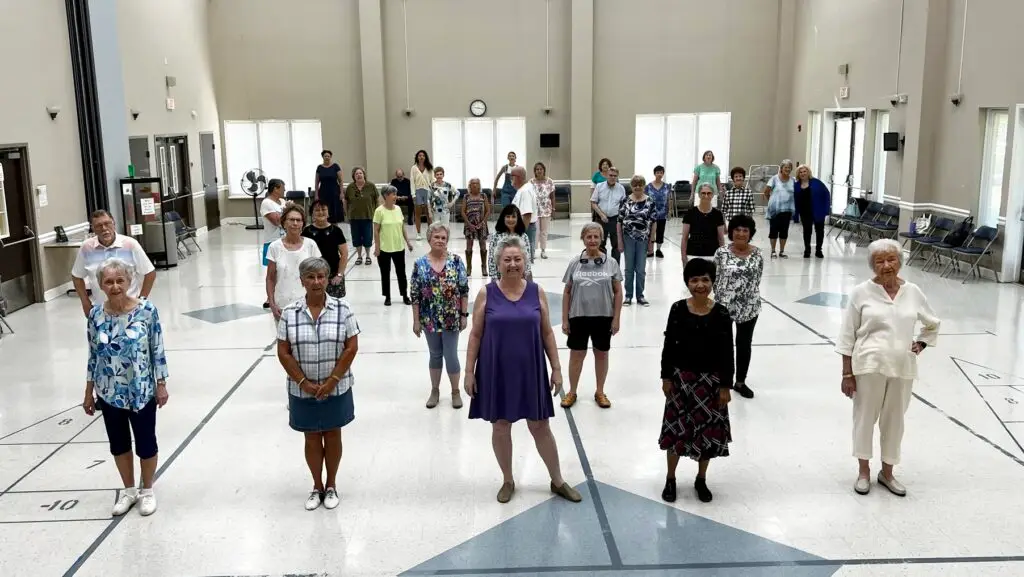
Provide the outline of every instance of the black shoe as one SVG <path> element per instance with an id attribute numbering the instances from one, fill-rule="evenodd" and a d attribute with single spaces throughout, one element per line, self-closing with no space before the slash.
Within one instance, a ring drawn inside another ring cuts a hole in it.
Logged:
<path id="1" fill-rule="evenodd" d="M 667 478 L 665 486 L 662 493 L 662 499 L 667 502 L 675 502 L 677 497 L 676 486 L 676 480 L 673 478 Z"/>
<path id="2" fill-rule="evenodd" d="M 811 255 L 809 249 L 805 249 L 803 256 L 804 259 L 809 259 Z"/>
<path id="3" fill-rule="evenodd" d="M 754 397 L 754 392 L 744 383 L 736 383 L 733 388 L 742 398 L 750 399 Z"/>
<path id="4" fill-rule="evenodd" d="M 386 297 L 385 300 L 384 305 L 387 306 L 391 306 L 391 299 L 390 297 Z"/>
<path id="5" fill-rule="evenodd" d="M 816 258 L 820 259 L 824 258 L 823 252 L 819 249 L 820 250 L 816 250 L 815 255 Z"/>
<path id="6" fill-rule="evenodd" d="M 664 256 L 663 252 L 659 249 L 657 249 L 655 253 L 655 256 L 658 258 L 664 258 Z"/>
<path id="7" fill-rule="evenodd" d="M 706 503 L 711 502 L 713 498 L 713 495 L 706 485 L 706 480 L 701 477 L 697 477 L 695 481 L 694 486 L 700 501 Z"/>
<path id="8" fill-rule="evenodd" d="M 263 309 L 269 309 L 271 308 L 269 302 L 264 302 L 262 306 L 263 306 Z"/>
<path id="9" fill-rule="evenodd" d="M 403 296 L 403 303 L 406 305 L 411 305 L 412 303 L 411 299 L 407 296 Z"/>

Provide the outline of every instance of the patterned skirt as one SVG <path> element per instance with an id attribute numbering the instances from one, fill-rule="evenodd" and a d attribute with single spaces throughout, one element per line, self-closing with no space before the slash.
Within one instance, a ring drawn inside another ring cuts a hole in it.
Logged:
<path id="1" fill-rule="evenodd" d="M 661 449 L 671 451 L 677 455 L 699 461 L 729 455 L 728 445 L 731 441 L 731 430 L 727 406 L 719 406 L 719 377 L 713 373 L 696 373 L 677 370 L 672 378 L 673 388 L 672 393 L 666 400 L 662 427 L 659 442 Z"/>

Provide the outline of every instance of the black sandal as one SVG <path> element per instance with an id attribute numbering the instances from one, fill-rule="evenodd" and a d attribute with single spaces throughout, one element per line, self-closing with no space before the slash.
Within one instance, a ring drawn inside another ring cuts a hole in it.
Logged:
<path id="1" fill-rule="evenodd" d="M 665 486 L 662 493 L 662 499 L 667 502 L 675 502 L 677 497 L 676 484 L 676 478 L 667 478 Z"/>

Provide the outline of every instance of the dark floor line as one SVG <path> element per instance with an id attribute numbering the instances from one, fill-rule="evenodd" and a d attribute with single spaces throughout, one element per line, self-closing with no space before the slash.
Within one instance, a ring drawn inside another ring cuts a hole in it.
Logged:
<path id="1" fill-rule="evenodd" d="M 826 341 L 826 343 L 834 345 L 834 341 L 828 337 L 797 318 L 792 314 L 784 310 L 770 301 L 762 297 L 762 302 L 766 304 L 816 336 Z"/>
<path id="2" fill-rule="evenodd" d="M 88 488 L 86 489 L 61 489 L 39 490 L 17 490 L 7 491 L 6 494 L 34 494 L 57 493 L 69 493 L 92 492 L 119 491 L 122 489 L 120 488 Z"/>
<path id="3" fill-rule="evenodd" d="M 40 420 L 15 431 L 1 437 L 0 436 L 0 441 L 17 434 L 42 423 L 82 406 L 81 404 L 76 404 L 76 405 L 44 418 Z"/>
<path id="4" fill-rule="evenodd" d="M 978 395 L 988 408 L 994 417 L 997 419 L 1004 430 L 1010 437 L 1021 452 L 1024 453 L 1024 448 L 1021 444 L 1009 429 L 992 406 L 990 402 L 981 394 L 980 390 L 962 367 L 959 362 L 960 359 L 951 356 L 950 358 L 954 363 L 963 376 L 967 379 Z"/>
<path id="5" fill-rule="evenodd" d="M 57 453 L 72 442 L 76 438 L 87 430 L 94 424 L 102 418 L 96 416 L 84 427 L 67 441 L 61 444 L 25 473 L 10 485 L 0 492 L 1 497 L 30 475 Z"/>
<path id="6" fill-rule="evenodd" d="M 73 519 L 63 519 L 41 520 L 29 520 L 7 521 L 0 521 L 0 525 L 9 524 L 25 524 L 48 523 L 88 522 L 106 522 L 110 521 L 110 517 L 104 518 L 95 518 Z"/>
<path id="7" fill-rule="evenodd" d="M 547 566 L 471 569 L 451 569 L 428 571 L 411 571 L 406 574 L 419 575 L 488 575 L 544 573 L 548 574 L 569 573 L 634 572 L 700 570 L 737 569 L 749 568 L 826 567 L 888 565 L 946 565 L 992 563 L 1013 563 L 1024 562 L 1024 556 L 988 556 L 986 557 L 881 558 L 823 559 L 719 562 L 656 564 L 645 565 L 631 564 L 614 567 L 609 565 L 589 565 L 554 567 Z"/>
<path id="8" fill-rule="evenodd" d="M 235 351 L 266 350 L 266 347 L 257 346 L 253 347 L 223 347 L 201 348 L 187 348 L 165 349 L 165 352 L 203 352 L 207 351 L 210 352 Z"/>
<path id="9" fill-rule="evenodd" d="M 564 410 L 576 449 L 587 483 L 605 542 L 612 567 L 618 567 L 622 565 L 622 559 L 610 525 L 588 457 L 584 448 L 577 424 L 570 408 Z M 564 399 L 564 391 L 558 396 Z"/>
<path id="10" fill-rule="evenodd" d="M 44 446 L 49 445 L 78 444 L 104 444 L 109 442 L 107 441 L 75 441 L 73 442 L 37 442 L 15 443 L 0 443 L 0 446 Z"/>
<path id="11" fill-rule="evenodd" d="M 220 400 L 216 404 L 163 464 L 159 468 L 155 474 L 154 481 L 158 480 L 192 442 L 198 434 L 212 419 L 216 414 L 240 387 L 262 361 L 264 357 L 260 356 L 250 366 Z M 70 577 L 76 574 L 86 562 L 113 531 L 128 515 L 115 517 L 103 531 L 76 560 L 68 570 L 64 573 L 64 577 Z"/>
<path id="12" fill-rule="evenodd" d="M 975 431 L 967 425 L 956 418 L 950 415 L 935 405 L 925 399 L 916 393 L 912 393 L 914 398 L 938 412 L 952 422 L 965 430 L 972 435 L 1021 465 L 1024 466 L 1024 461 L 1011 453 L 983 435 Z"/>

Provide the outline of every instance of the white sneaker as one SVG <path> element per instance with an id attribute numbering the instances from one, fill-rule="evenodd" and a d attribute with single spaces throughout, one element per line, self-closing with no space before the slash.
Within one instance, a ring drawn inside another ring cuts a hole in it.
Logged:
<path id="1" fill-rule="evenodd" d="M 112 513 L 113 516 L 121 516 L 128 512 L 135 504 L 138 500 L 139 497 L 137 488 L 126 488 L 121 491 L 118 499 L 113 506 Z"/>
<path id="2" fill-rule="evenodd" d="M 338 496 L 335 488 L 331 487 L 326 490 L 323 502 L 324 507 L 329 510 L 336 508 L 340 504 L 340 500 Z"/>
<path id="3" fill-rule="evenodd" d="M 156 512 L 157 508 L 157 502 L 153 489 L 142 489 L 139 494 L 140 508 L 139 513 L 143 516 L 149 516 Z"/>
<path id="4" fill-rule="evenodd" d="M 422 239 L 422 237 L 420 233 L 417 233 L 416 239 L 417 241 L 421 241 Z"/>
<path id="5" fill-rule="evenodd" d="M 310 491 L 310 493 L 305 503 L 305 509 L 308 511 L 312 511 L 320 507 L 322 502 L 323 498 L 320 492 L 316 490 Z"/>

